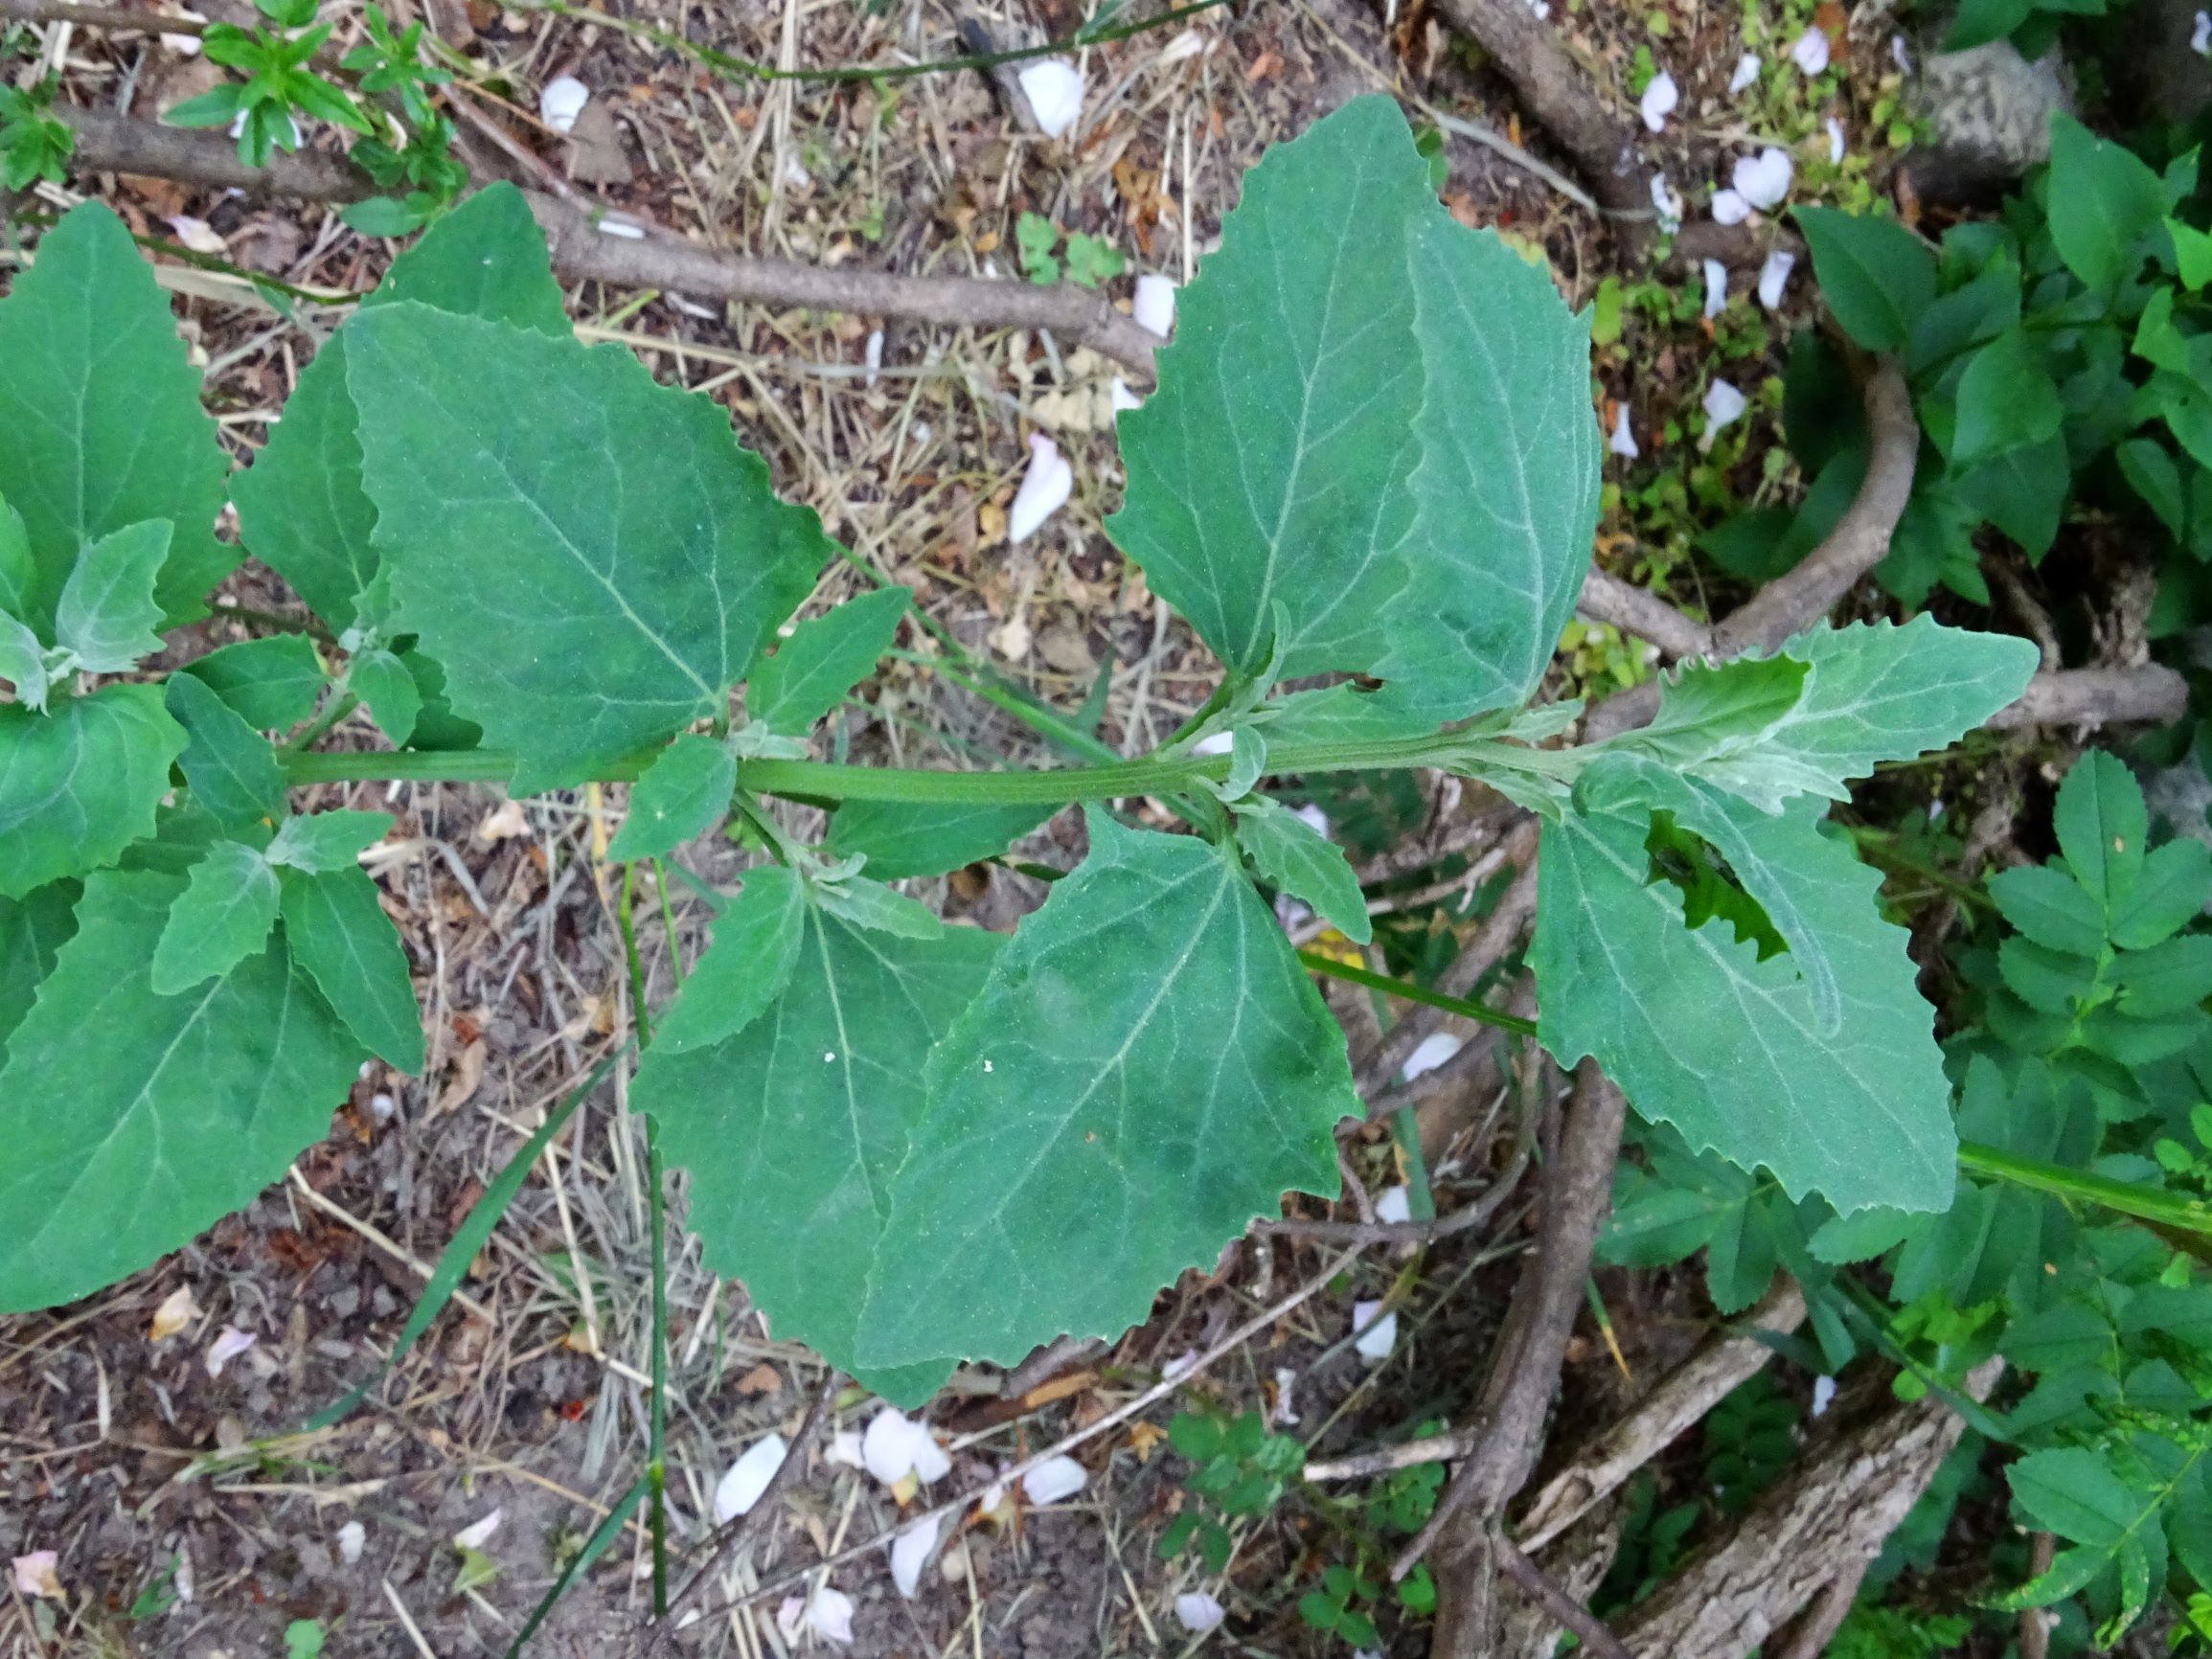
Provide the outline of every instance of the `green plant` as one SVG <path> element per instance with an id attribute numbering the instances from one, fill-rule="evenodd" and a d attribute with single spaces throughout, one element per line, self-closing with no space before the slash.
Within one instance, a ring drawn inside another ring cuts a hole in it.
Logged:
<path id="1" fill-rule="evenodd" d="M 1034 212 L 1024 212 L 1015 222 L 1015 241 L 1024 274 L 1033 283 L 1049 285 L 1064 279 L 1086 288 L 1122 273 L 1126 261 L 1109 241 L 1080 231 L 1067 235 L 1063 253 L 1056 257 L 1054 250 L 1060 244 L 1060 232 L 1049 219 Z"/>
<path id="2" fill-rule="evenodd" d="M 256 0 L 256 8 L 275 26 L 245 29 L 225 22 L 210 26 L 203 38 L 207 60 L 246 73 L 245 81 L 225 84 L 171 107 L 164 118 L 169 124 L 185 127 L 235 126 L 239 154 L 250 167 L 265 166 L 273 149 L 295 150 L 301 139 L 296 118 L 302 115 L 368 134 L 373 128 L 351 96 L 309 67 L 309 61 L 331 34 L 331 25 L 313 26 L 317 0 Z"/>
<path id="3" fill-rule="evenodd" d="M 284 1636 L 285 1659 L 318 1659 L 324 1649 L 327 1632 L 319 1621 L 309 1619 L 294 1620 L 286 1625 Z"/>
<path id="4" fill-rule="evenodd" d="M 65 166 L 74 149 L 74 136 L 66 125 L 48 114 L 59 78 L 51 74 L 35 85 L 24 89 L 0 81 L 0 189 L 21 192 L 41 178 L 57 185 L 64 181 Z"/>
<path id="5" fill-rule="evenodd" d="M 1447 216 L 1397 106 L 1361 99 L 1262 161 L 1184 304 L 1154 394 L 1120 425 L 1129 486 L 1111 534 L 1222 663 L 1222 681 L 1196 716 L 1150 756 L 1041 770 L 932 772 L 804 760 L 810 733 L 893 644 L 908 597 L 891 588 L 779 632 L 837 552 L 811 512 L 781 503 L 716 404 L 663 387 L 627 352 L 576 342 L 523 199 L 493 188 L 439 219 L 313 359 L 252 468 L 232 480 L 158 289 L 113 215 L 83 206 L 50 230 L 0 310 L 0 584 L 16 701 L 0 707 L 0 1309 L 80 1297 L 173 1248 L 283 1171 L 372 1056 L 406 1072 L 423 1057 L 406 955 L 355 855 L 388 827 L 381 813 L 293 813 L 290 787 L 351 778 L 486 780 L 524 794 L 610 780 L 633 784 L 612 857 L 635 866 L 721 824 L 761 855 L 672 1006 L 641 1019 L 630 1102 L 646 1118 L 652 1204 L 665 1159 L 685 1166 L 706 1263 L 744 1283 L 775 1326 L 897 1401 L 926 1398 L 963 1355 L 1010 1362 L 1061 1331 L 1117 1332 L 1288 1190 L 1335 1193 L 1334 1125 L 1360 1110 L 1338 1031 L 1263 896 L 1296 896 L 1357 942 L 1372 937 L 1357 879 L 1338 849 L 1260 786 L 1268 777 L 1438 769 L 1487 782 L 1541 816 L 1543 893 L 1532 948 L 1541 1042 L 1563 1063 L 1593 1055 L 1651 1120 L 1818 1213 L 1943 1214 L 1959 1188 L 1948 1080 L 1899 931 L 1876 911 L 1877 876 L 1823 821 L 1849 778 L 1950 741 L 2019 694 L 2038 659 L 2024 641 L 1914 623 L 1812 629 L 1768 655 L 1681 670 L 1648 727 L 1580 748 L 1550 747 L 1575 705 L 1529 706 L 1576 599 L 1595 512 L 1599 436 L 1587 402 L 1586 332 L 1539 267 Z M 1011 939 L 946 925 L 878 876 L 938 874 L 996 852 L 1068 803 L 1085 804 L 1090 853 Z M 134 667 L 241 557 L 210 529 L 227 493 L 247 547 L 307 601 L 346 660 L 255 641 L 154 681 Z M 1693 925 L 1649 849 L 1657 813 L 1732 896 L 1702 908 L 1765 926 Z M 317 748 L 336 718 L 365 703 L 393 751 Z M 825 845 L 797 841 L 770 807 L 777 795 L 834 807 Z M 1168 798 L 1196 833 L 1134 828 L 1111 802 Z"/>
<path id="6" fill-rule="evenodd" d="M 1254 1410 L 1232 1417 L 1201 1409 L 1179 1413 L 1169 1424 L 1169 1444 L 1196 1466 L 1184 1488 L 1192 1503 L 1164 1532 L 1156 1549 L 1163 1560 L 1194 1548 L 1209 1572 L 1219 1574 L 1226 1568 L 1233 1545 L 1229 1525 L 1269 1512 L 1300 1475 L 1305 1463 L 1304 1446 L 1293 1437 L 1268 1433 L 1263 1415 Z"/>

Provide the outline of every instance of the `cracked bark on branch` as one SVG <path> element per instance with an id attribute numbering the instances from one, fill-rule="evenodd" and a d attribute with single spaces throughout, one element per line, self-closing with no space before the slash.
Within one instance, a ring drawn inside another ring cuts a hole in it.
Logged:
<path id="1" fill-rule="evenodd" d="M 1632 254 L 1639 257 L 1655 225 L 1633 126 L 1607 107 L 1593 83 L 1525 0 L 1442 0 L 1442 11 L 1453 27 L 1482 46 L 1513 87 L 1522 108 L 1570 154 Z"/>
<path id="2" fill-rule="evenodd" d="M 1741 1519 L 1727 1537 L 1698 1555 L 1623 1621 L 1617 1632 L 1632 1652 L 1646 1659 L 1735 1659 L 1769 1638 L 1832 1583 L 1859 1575 L 1926 1488 L 1957 1441 L 1965 1424 L 1933 1395 L 1912 1404 L 1889 1409 L 1837 1439 L 1794 1471 Z M 1978 1401 L 1987 1398 L 2004 1365 L 1993 1359 L 1970 1374 L 1964 1392 Z"/>
<path id="3" fill-rule="evenodd" d="M 524 197 L 549 240 L 555 270 L 566 280 L 673 290 L 706 299 L 905 318 L 950 327 L 1030 327 L 1091 348 L 1149 375 L 1158 339 L 1099 295 L 1075 287 L 961 277 L 923 277 L 724 253 L 649 227 L 640 238 L 606 234 L 591 210 L 527 189 Z M 166 127 L 151 122 L 57 105 L 77 139 L 74 164 L 80 169 L 152 176 L 262 194 L 335 203 L 358 201 L 377 193 L 374 183 L 342 158 L 312 150 L 275 155 L 264 169 L 246 165 L 222 134 Z"/>

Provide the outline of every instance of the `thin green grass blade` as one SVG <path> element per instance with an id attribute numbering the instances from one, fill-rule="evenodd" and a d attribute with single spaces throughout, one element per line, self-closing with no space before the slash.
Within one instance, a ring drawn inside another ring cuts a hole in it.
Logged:
<path id="1" fill-rule="evenodd" d="M 586 1539 L 582 1549 L 563 1570 L 536 1607 L 506 1652 L 505 1659 L 515 1659 L 575 1580 L 583 1575 L 609 1547 L 647 1492 L 647 1478 L 642 1474 Z"/>

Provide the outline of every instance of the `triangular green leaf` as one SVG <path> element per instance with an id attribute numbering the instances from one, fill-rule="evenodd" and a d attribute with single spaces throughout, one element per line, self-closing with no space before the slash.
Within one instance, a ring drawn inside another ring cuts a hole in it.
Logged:
<path id="1" fill-rule="evenodd" d="M 1013 842 L 1030 833 L 1057 813 L 1057 806 L 934 806 L 855 799 L 841 804 L 831 820 L 827 850 L 837 856 L 865 855 L 869 873 L 883 880 L 940 874 L 1004 853 Z"/>
<path id="2" fill-rule="evenodd" d="M 1234 671 L 1255 673 L 1280 646 L 1283 675 L 1374 669 L 1386 648 L 1381 615 L 1408 580 L 1399 546 L 1411 523 L 1410 477 L 1424 389 L 1405 237 L 1421 216 L 1441 212 L 1402 114 L 1387 97 L 1357 98 L 1288 143 L 1272 148 L 1244 177 L 1241 203 L 1223 219 L 1220 243 L 1178 299 L 1175 338 L 1159 352 L 1159 388 L 1117 423 L 1128 481 L 1124 506 L 1107 526 L 1118 544 L 1145 568 L 1148 580 Z M 1275 641 L 1272 606 L 1286 603 L 1292 638 Z"/>
<path id="3" fill-rule="evenodd" d="M 736 780 L 737 761 L 724 744 L 709 737 L 685 734 L 661 752 L 630 790 L 627 813 L 608 849 L 608 856 L 619 862 L 660 856 L 707 830 L 728 810 Z"/>
<path id="4" fill-rule="evenodd" d="M 397 304 L 359 316 L 350 326 L 347 375 L 360 417 L 368 494 L 378 505 L 377 547 L 390 563 L 400 621 L 444 666 L 455 710 L 484 727 L 487 744 L 519 756 L 513 786 L 521 794 L 577 782 L 703 717 L 718 715 L 770 627 L 795 606 L 832 550 L 812 511 L 776 500 L 763 461 L 737 443 L 725 412 L 710 400 L 661 387 L 631 354 Z"/>
<path id="5" fill-rule="evenodd" d="M 1273 1211 L 1286 1188 L 1332 1194 L 1338 1185 L 1332 1128 L 1358 1109 L 1341 1034 L 1267 909 L 1225 852 L 1195 838 L 1124 830 L 1096 809 L 1089 814 L 1090 855 L 1020 926 L 974 1000 L 928 1058 L 928 1104 L 899 1174 L 855 1350 L 862 1364 L 906 1364 L 948 1352 L 1010 1363 L 1060 1333 L 1115 1334 L 1144 1317 L 1154 1292 L 1185 1267 L 1210 1261 L 1256 1216 Z"/>
<path id="6" fill-rule="evenodd" d="M 282 914 L 292 961 L 311 977 L 340 1019 L 366 1048 L 403 1073 L 419 1074 L 424 1062 L 423 1034 L 404 952 L 395 928 L 378 904 L 376 884 L 358 868 L 312 873 L 287 868 L 281 873 Z"/>
<path id="7" fill-rule="evenodd" d="M 754 665 L 747 682 L 745 714 L 779 733 L 801 738 L 858 682 L 870 672 L 894 641 L 900 620 L 911 605 L 911 589 L 891 586 L 850 600 L 820 617 L 803 623 L 768 655 Z"/>
<path id="8" fill-rule="evenodd" d="M 974 929 L 946 928 L 928 940 L 861 930 L 809 907 L 789 985 L 764 1013 L 722 1041 L 683 1053 L 653 1043 L 645 1055 L 629 1093 L 632 1107 L 654 1115 L 667 1157 L 691 1171 L 690 1222 L 712 1270 L 741 1278 L 780 1338 L 805 1340 L 833 1363 L 908 1405 L 931 1393 L 951 1367 L 935 1352 L 915 1355 L 909 1375 L 875 1375 L 854 1342 L 866 1277 L 877 1257 L 893 1184 L 924 1103 L 916 1063 L 975 993 L 1003 940 Z M 742 948 L 751 929 L 727 943 Z"/>
<path id="9" fill-rule="evenodd" d="M 166 298 L 119 217 L 102 204 L 87 203 L 71 211 L 39 240 L 35 262 L 16 274 L 11 294 L 0 302 L 0 493 L 22 517 L 38 576 L 31 606 L 17 615 L 37 629 L 47 629 L 80 548 L 121 529 L 158 518 L 172 522 L 175 536 L 156 590 L 164 625 L 171 626 L 205 614 L 205 594 L 238 563 L 239 552 L 214 537 L 229 463 L 200 401 L 200 377 L 190 364 Z"/>
<path id="10" fill-rule="evenodd" d="M 0 1076 L 0 1213 L 22 1220 L 0 1232 L 0 1311 L 61 1305 L 137 1270 L 246 1202 L 326 1130 L 364 1057 L 304 976 L 289 969 L 279 943 L 191 994 L 162 998 L 150 987 L 151 961 L 171 906 L 186 884 L 180 876 L 106 872 L 87 879 L 72 937 L 11 1039 Z"/>
<path id="11" fill-rule="evenodd" d="M 388 813 L 340 809 L 332 809 L 304 817 L 288 817 L 282 823 L 265 854 L 269 862 L 314 874 L 356 868 L 360 852 L 387 835 L 394 820 Z"/>
<path id="12" fill-rule="evenodd" d="M 2068 268 L 2091 288 L 2111 286 L 2139 266 L 2145 234 L 2162 221 L 2169 203 L 2156 172 L 2121 144 L 2099 139 L 2074 118 L 2054 107 L 2050 116 L 2051 169 L 2048 183 L 2048 222 L 2053 245 Z"/>
<path id="13" fill-rule="evenodd" d="M 372 583 L 380 562 L 373 541 L 377 512 L 362 490 L 357 418 L 346 382 L 347 328 L 325 343 L 304 372 L 260 456 L 233 487 L 243 541 L 336 630 L 356 625 L 355 600 Z M 517 190 L 498 183 L 480 192 L 439 219 L 415 245 L 399 255 L 361 310 L 402 300 L 561 336 L 569 334 L 560 289 L 551 275 L 545 243 Z"/>
<path id="14" fill-rule="evenodd" d="M 181 724 L 191 740 L 177 761 L 196 800 L 227 829 L 237 830 L 272 827 L 285 815 L 287 784 L 273 747 L 199 678 L 176 673 L 164 684 L 168 712 Z"/>
<path id="15" fill-rule="evenodd" d="M 1931 1011 L 1919 997 L 1904 934 L 1875 913 L 1879 875 L 1819 831 L 1814 811 L 1805 804 L 1775 819 L 1738 807 L 1738 829 L 1766 860 L 1790 876 L 1803 918 L 1825 943 L 1842 996 L 1841 1029 L 1827 1038 L 1798 970 L 1786 954 L 1762 962 L 1724 926 L 1684 927 L 1680 895 L 1667 882 L 1647 883 L 1646 816 L 1575 812 L 1542 829 L 1540 899 L 1531 959 L 1539 988 L 1540 1041 L 1564 1065 L 1593 1055 L 1643 1115 L 1675 1125 L 1694 1148 L 1710 1148 L 1747 1170 L 1765 1165 L 1793 1198 L 1816 1190 L 1841 1213 L 1878 1204 L 1909 1210 L 1940 1210 L 1950 1203 L 1956 1144 Z"/>
<path id="16" fill-rule="evenodd" d="M 129 671 L 142 658 L 162 649 L 157 628 L 163 612 L 155 598 L 156 580 L 171 546 L 172 527 L 167 520 L 150 520 L 110 533 L 82 551 L 63 588 L 57 609 L 56 644 L 75 654 L 81 669 L 102 673 Z"/>
<path id="17" fill-rule="evenodd" d="M 75 880 L 63 880 L 35 889 L 19 898 L 0 898 L 0 1057 L 4 1057 L 8 1037 L 31 1007 L 38 985 L 52 968 L 58 949 L 76 930 L 74 908 L 82 889 Z"/>
<path id="18" fill-rule="evenodd" d="M 412 739 L 422 703 L 420 688 L 406 665 L 394 653 L 381 648 L 360 651 L 351 659 L 346 671 L 346 686 L 367 706 L 378 727 L 396 747 L 404 747 Z"/>
<path id="19" fill-rule="evenodd" d="M 1355 943 L 1365 943 L 1372 938 L 1372 926 L 1357 878 L 1342 851 L 1294 812 L 1267 797 L 1255 797 L 1236 807 L 1236 842 L 1264 878 L 1299 899 Z"/>
<path id="20" fill-rule="evenodd" d="M 219 840 L 189 874 L 188 885 L 171 909 L 153 955 L 151 985 L 157 995 L 171 996 L 231 971 L 239 962 L 261 951 L 277 920 L 280 896 L 277 875 L 261 852 L 239 842 Z"/>
<path id="21" fill-rule="evenodd" d="M 169 788 L 169 767 L 186 745 L 186 733 L 164 710 L 158 687 L 117 683 L 84 697 L 65 698 L 49 714 L 35 714 L 20 706 L 0 706 L 0 898 L 18 898 L 60 876 L 80 875 L 112 863 L 134 841 L 153 831 L 156 806 Z"/>
<path id="22" fill-rule="evenodd" d="M 746 872 L 740 895 L 713 922 L 710 946 L 695 966 L 675 1002 L 659 1016 L 650 1052 L 667 1057 L 723 1042 L 741 1032 L 785 990 L 798 954 L 806 907 L 799 877 L 783 868 L 765 867 Z"/>
<path id="23" fill-rule="evenodd" d="M 1391 602 L 1383 624 L 1391 646 L 1376 671 L 1413 703 L 1447 718 L 1522 704 L 1537 689 L 1583 585 L 1598 512 L 1601 437 L 1588 398 L 1589 326 L 1568 311 L 1549 275 L 1490 233 L 1468 230 L 1432 204 L 1411 235 L 1409 271 L 1425 387 L 1419 425 L 1422 455 L 1409 482 L 1418 518 L 1406 552 L 1410 584 Z"/>
<path id="24" fill-rule="evenodd" d="M 1837 322 L 1855 342 L 1870 351 L 1896 352 L 1907 342 L 1918 315 L 1936 298 L 1937 267 L 1935 253 L 1894 218 L 1848 214 L 1829 207 L 1800 206 L 1791 211 L 1808 242 L 1821 296 Z"/>
<path id="25" fill-rule="evenodd" d="M 313 646 L 304 634 L 284 634 L 241 642 L 221 648 L 185 666 L 182 671 L 203 681 L 253 729 L 285 731 L 308 717 L 327 680 Z"/>
<path id="26" fill-rule="evenodd" d="M 2031 642 L 1997 634 L 1945 628 L 1924 614 L 1904 625 L 1857 624 L 1838 629 L 1823 625 L 1789 640 L 1773 657 L 1684 667 L 1665 687 L 1658 716 L 1648 728 L 1611 739 L 1610 747 L 1643 754 L 1736 793 L 1771 813 L 1799 793 L 1845 799 L 1844 781 L 1868 775 L 1881 761 L 1906 759 L 1948 744 L 2018 698 L 2039 664 Z"/>

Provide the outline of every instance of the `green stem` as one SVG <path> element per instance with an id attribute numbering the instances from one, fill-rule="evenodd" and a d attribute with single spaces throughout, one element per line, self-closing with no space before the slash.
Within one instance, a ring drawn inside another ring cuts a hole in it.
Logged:
<path id="1" fill-rule="evenodd" d="M 1532 1037 L 1537 1034 L 1536 1023 L 1469 1000 L 1455 997 L 1358 967 L 1311 950 L 1299 950 L 1298 959 L 1308 968 L 1401 998 L 1449 1012 L 1517 1034 Z"/>
<path id="2" fill-rule="evenodd" d="M 1186 792 L 1204 779 L 1221 779 L 1228 770 L 1229 757 L 1181 755 L 1113 761 L 1086 766 L 979 772 L 880 767 L 805 761 L 749 759 L 740 763 L 739 786 L 761 793 L 821 801 L 873 800 L 946 806 L 1041 805 Z M 1412 738 L 1286 746 L 1270 753 L 1269 769 L 1273 774 L 1403 768 L 1444 764 L 1464 771 L 1492 748 L 1514 771 L 1529 771 L 1533 757 L 1550 773 L 1562 767 L 1548 753 L 1506 745 L 1473 744 L 1446 733 Z M 286 754 L 286 775 L 293 784 L 357 781 L 504 782 L 513 775 L 518 758 L 505 751 L 478 750 Z M 598 782 L 634 782 L 658 750 L 643 751 L 598 769 Z"/>
<path id="3" fill-rule="evenodd" d="M 667 1615 L 667 1573 L 665 1481 L 666 1391 L 665 1359 L 667 1324 L 664 1172 L 654 1117 L 645 1114 L 649 1228 L 651 1274 L 650 1392 L 649 1410 L 649 1456 L 646 1472 L 650 1501 L 649 1515 L 652 1554 L 653 1597 L 656 1617 Z M 629 981 L 632 1020 L 640 1054 L 650 1042 L 645 993 L 645 976 L 632 919 L 635 863 L 625 866 L 617 916 Z"/>
<path id="4" fill-rule="evenodd" d="M 1967 1142 L 1960 1145 L 1957 1161 L 1961 1169 L 2069 1200 L 2095 1204 L 2155 1227 L 2189 1235 L 2212 1237 L 2212 1205 L 2160 1189 L 2148 1188 L 2019 1155 L 1982 1144 Z"/>
<path id="5" fill-rule="evenodd" d="M 297 761 L 317 759 L 305 751 L 360 705 L 358 697 L 341 688 L 333 691 L 324 706 L 302 731 L 278 748 L 279 758 L 288 768 Z M 295 779 L 294 782 L 318 782 L 329 780 Z"/>

